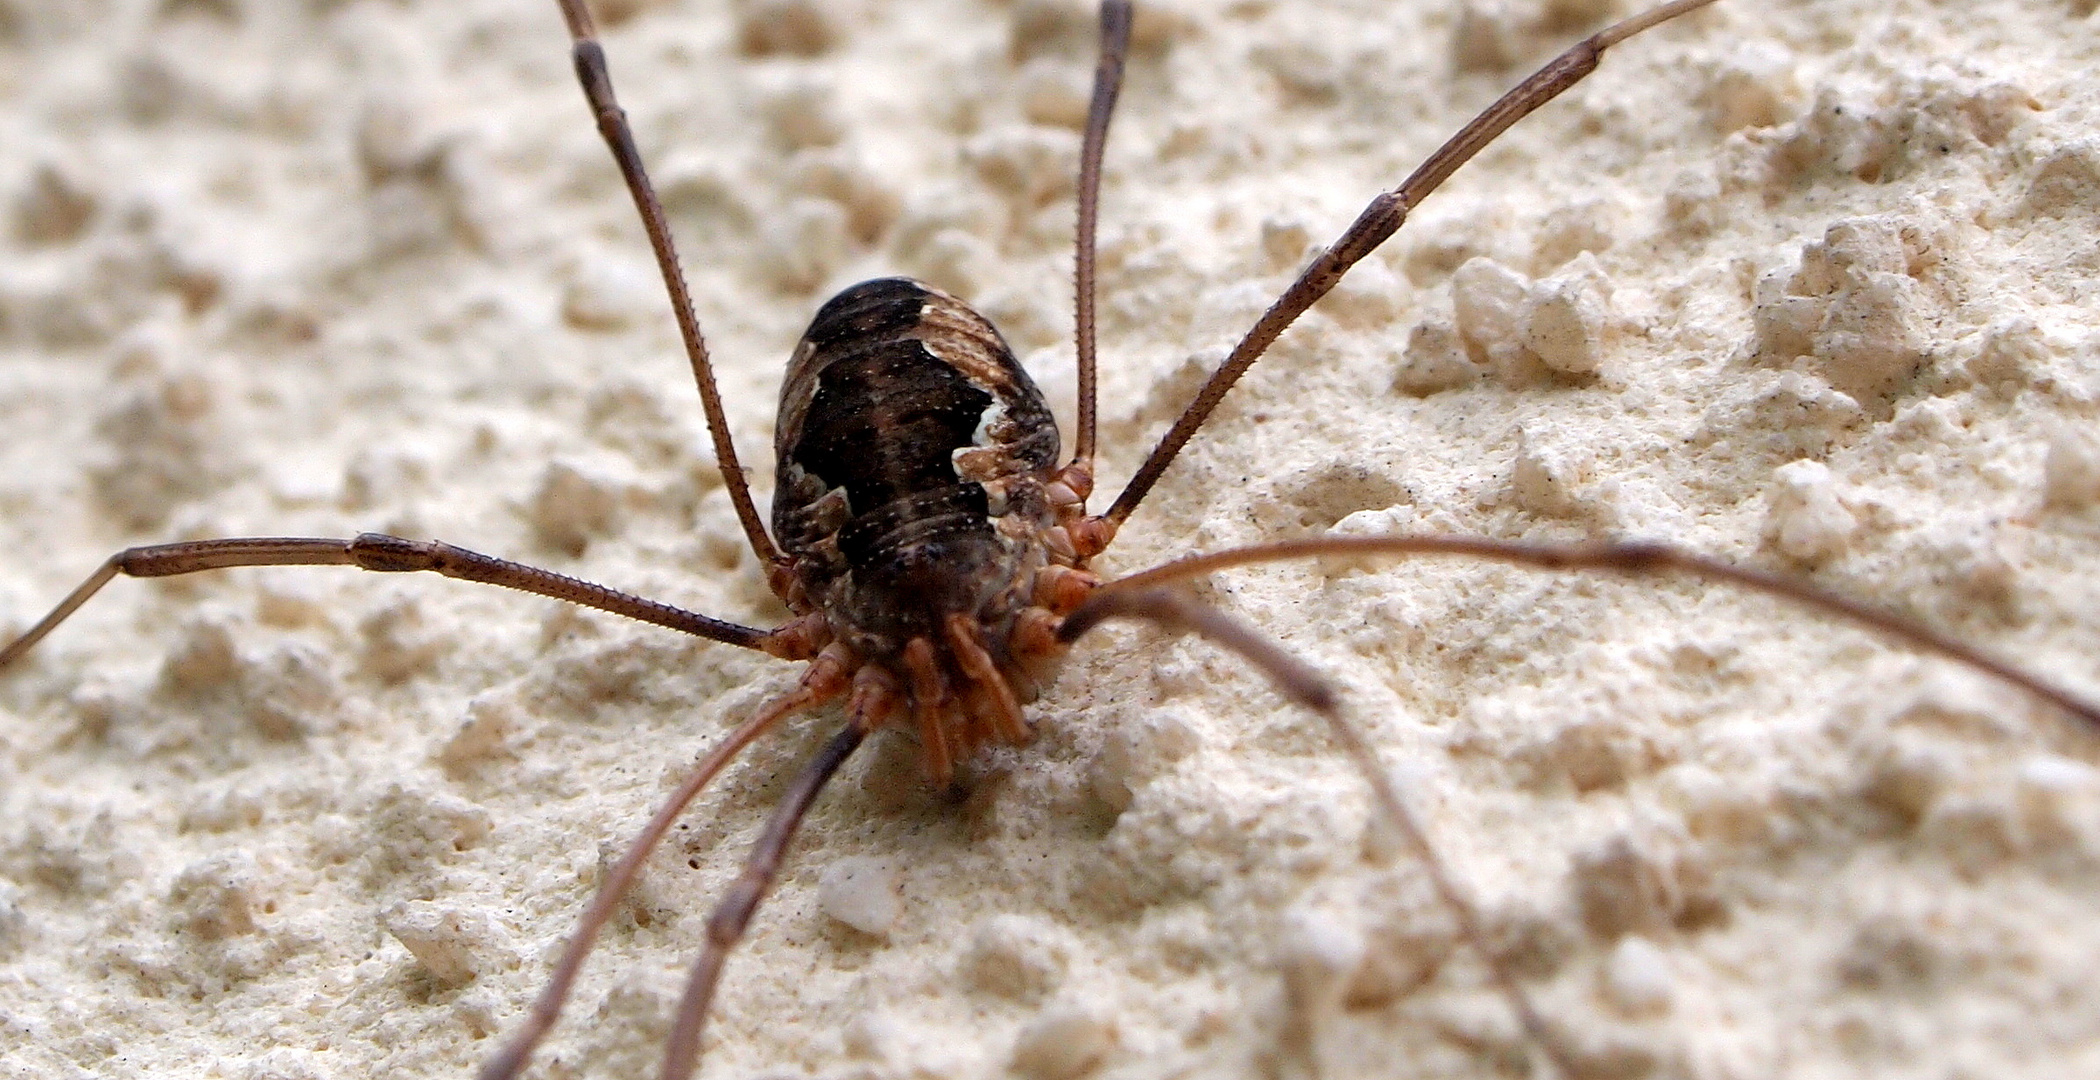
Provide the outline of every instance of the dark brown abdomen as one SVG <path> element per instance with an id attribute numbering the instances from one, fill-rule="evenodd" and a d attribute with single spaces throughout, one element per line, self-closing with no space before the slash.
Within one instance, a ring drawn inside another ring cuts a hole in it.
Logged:
<path id="1" fill-rule="evenodd" d="M 991 324 L 951 296 L 907 278 L 884 278 L 849 287 L 819 310 L 789 365 L 775 440 L 780 471 L 773 504 L 773 529 L 811 603 L 829 615 L 836 634 L 867 656 L 892 655 L 914 636 L 940 641 L 940 622 L 948 613 L 972 614 L 998 641 L 1044 559 L 1037 535 L 1055 519 L 1041 493 L 1058 457 L 1058 432 L 1039 392 Z"/>

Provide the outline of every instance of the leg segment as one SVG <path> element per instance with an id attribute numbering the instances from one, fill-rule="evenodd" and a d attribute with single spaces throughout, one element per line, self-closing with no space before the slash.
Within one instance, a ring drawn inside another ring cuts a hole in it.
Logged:
<path id="1" fill-rule="evenodd" d="M 1562 545 L 1521 543 L 1478 537 L 1434 536 L 1327 537 L 1268 544 L 1182 559 L 1102 585 L 1058 626 L 1057 640 L 1068 644 L 1109 618 L 1142 618 L 1173 629 L 1196 632 L 1260 667 L 1281 692 L 1321 715 L 1369 783 L 1380 814 L 1406 837 L 1430 875 L 1432 884 L 1470 945 L 1478 951 L 1527 1034 L 1564 1077 L 1582 1075 L 1569 1048 L 1537 1010 L 1521 984 L 1488 949 L 1476 907 L 1463 890 L 1358 727 L 1345 716 L 1330 685 L 1315 672 L 1243 623 L 1177 593 L 1173 583 L 1229 567 L 1317 556 L 1438 554 L 1483 558 L 1552 570 L 1585 569 L 1632 575 L 1679 573 L 1756 591 L 1845 620 L 1999 678 L 2100 727 L 2100 706 L 1916 621 L 1865 605 L 1805 582 L 1708 558 L 1655 543 L 1609 541 Z"/>
<path id="2" fill-rule="evenodd" d="M 572 40 L 573 63 L 588 104 L 635 203 L 667 290 L 705 412 L 717 462 L 732 502 L 755 555 L 770 568 L 783 564 L 783 556 L 765 531 L 732 441 L 705 341 L 698 323 L 663 209 L 644 168 L 630 128 L 614 93 L 604 53 L 584 0 L 558 0 Z M 779 591 L 778 576 L 769 574 L 769 582 Z"/>
<path id="3" fill-rule="evenodd" d="M 2100 728 L 2100 706 L 2029 672 L 1912 619 L 1855 601 L 1799 579 L 1729 563 L 1649 541 L 1601 541 L 1559 545 L 1451 535 L 1314 537 L 1230 550 L 1178 560 L 1107 583 L 1066 620 L 1079 626 L 1065 635 L 1067 641 L 1110 614 L 1116 593 L 1151 591 L 1169 583 L 1234 566 L 1335 555 L 1451 555 L 1486 559 L 1552 570 L 1596 570 L 1631 575 L 1682 574 L 1762 593 L 1829 615 L 1895 639 L 1922 652 L 1937 654 L 2016 686 Z"/>
<path id="4" fill-rule="evenodd" d="M 478 1080 L 514 1080 L 523 1070 L 531 1054 L 557 1020 L 569 992 L 598 935 L 639 876 L 646 859 L 695 796 L 745 748 L 785 717 L 834 699 L 848 684 L 843 652 L 828 652 L 813 662 L 796 689 L 769 702 L 715 747 L 665 802 L 602 881 L 522 1027 L 477 1074 Z"/>
<path id="5" fill-rule="evenodd" d="M 1078 403 L 1073 462 L 1091 476 L 1095 449 L 1096 409 L 1096 323 L 1095 312 L 1096 238 L 1101 168 L 1108 129 L 1120 88 L 1129 47 L 1133 10 L 1129 0 L 1104 0 L 1100 9 L 1100 52 L 1083 140 L 1078 183 L 1075 270 L 1075 300 Z"/>
<path id="6" fill-rule="evenodd" d="M 691 971 L 667 1047 L 661 1073 L 662 1080 L 688 1080 L 696 1068 L 700 1042 L 718 978 L 728 952 L 741 939 L 754 912 L 774 882 L 787 847 L 816 796 L 865 737 L 868 730 L 856 719 L 824 746 L 795 781 L 750 852 L 743 871 L 709 917 L 707 943 Z"/>
<path id="7" fill-rule="evenodd" d="M 1511 90 L 1451 138 L 1398 187 L 1375 197 L 1343 235 L 1318 255 L 1240 341 L 1161 440 L 1102 518 L 1119 526 L 1138 505 L 1233 385 L 1304 311 L 1333 288 L 1343 275 L 1397 231 L 1411 211 L 1461 166 L 1519 120 L 1565 91 L 1593 71 L 1606 49 L 1648 28 L 1714 2 L 1710 0 L 1676 0 L 1614 25 L 1576 44 Z"/>
<path id="8" fill-rule="evenodd" d="M 1489 946 L 1475 903 L 1459 883 L 1355 722 L 1344 713 L 1339 697 L 1322 677 L 1250 626 L 1167 587 L 1104 590 L 1065 623 L 1059 636 L 1068 643 L 1108 618 L 1141 618 L 1177 631 L 1194 632 L 1251 662 L 1269 676 L 1279 691 L 1325 719 L 1335 740 L 1345 749 L 1369 785 L 1381 816 L 1402 833 L 1429 875 L 1433 888 L 1458 925 L 1459 933 L 1484 961 L 1495 985 L 1509 1003 L 1529 1039 L 1547 1056 L 1561 1076 L 1571 1078 L 1583 1075 L 1565 1044 L 1545 1021 L 1525 989 Z"/>
<path id="9" fill-rule="evenodd" d="M 367 532 L 351 539 L 260 537 L 194 541 L 129 548 L 114 555 L 28 631 L 0 649 L 0 669 L 18 658 L 117 576 L 162 577 L 248 566 L 347 565 L 375 572 L 428 571 L 455 578 L 491 584 L 601 610 L 708 639 L 752 649 L 764 648 L 772 633 L 716 619 L 546 570 L 486 555 L 440 542 L 417 541 Z"/>

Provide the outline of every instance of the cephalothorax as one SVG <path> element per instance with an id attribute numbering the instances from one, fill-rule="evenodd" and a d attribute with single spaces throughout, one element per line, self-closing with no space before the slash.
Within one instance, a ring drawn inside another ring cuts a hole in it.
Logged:
<path id="1" fill-rule="evenodd" d="M 1627 574 L 1678 572 L 1765 592 L 1843 618 L 2004 679 L 2097 725 L 2100 708 L 1938 632 L 1793 579 L 1634 541 L 1550 545 L 1450 535 L 1329 536 L 1214 552 L 1105 582 L 1087 569 L 1233 385 L 1291 323 L 1400 226 L 1422 199 L 1505 129 L 1585 76 L 1610 46 L 1713 0 L 1676 0 L 1598 32 L 1541 69 L 1464 128 L 1399 186 L 1374 198 L 1342 236 L 1318 251 L 1208 379 L 1113 503 L 1098 515 L 1086 510 L 1095 471 L 1093 232 L 1102 152 L 1128 46 L 1132 7 L 1124 0 L 1101 4 L 1101 51 L 1081 154 L 1077 258 L 1078 427 L 1068 459 L 1041 395 L 991 324 L 956 298 L 913 280 L 883 277 L 851 287 L 820 308 L 786 372 L 776 433 L 778 476 L 769 535 L 743 476 L 665 221 L 619 106 L 584 0 L 560 0 L 585 94 L 642 215 L 693 367 L 725 487 L 771 588 L 793 616 L 773 630 L 739 625 L 446 544 L 370 533 L 351 538 L 252 537 L 159 544 L 122 551 L 0 654 L 0 666 L 15 660 L 115 576 L 169 576 L 233 566 L 337 564 L 384 572 L 429 571 L 548 596 L 807 664 L 796 687 L 765 702 L 705 757 L 610 868 L 531 1012 L 482 1071 L 489 1080 L 517 1076 L 555 1021 L 592 943 L 686 804 L 744 748 L 789 715 L 843 699 L 841 729 L 795 779 L 714 915 L 666 1048 L 663 1075 L 676 1080 L 693 1072 L 719 969 L 772 882 L 804 811 L 865 736 L 887 725 L 916 734 L 930 780 L 943 785 L 979 746 L 1027 742 L 1032 732 L 1023 710 L 1072 641 L 1108 617 L 1134 617 L 1206 636 L 1254 664 L 1294 702 L 1319 712 L 1363 770 L 1379 814 L 1412 844 L 1463 937 L 1477 948 L 1534 1046 L 1567 1075 L 1582 1071 L 1484 935 L 1467 893 L 1449 874 L 1327 682 L 1241 623 L 1194 602 L 1173 585 L 1222 567 L 1326 555 L 1460 555 L 1549 568 L 1589 568 Z"/>

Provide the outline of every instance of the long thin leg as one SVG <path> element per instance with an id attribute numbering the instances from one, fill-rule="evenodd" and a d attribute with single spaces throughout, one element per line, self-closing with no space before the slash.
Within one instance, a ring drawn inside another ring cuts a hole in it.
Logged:
<path id="1" fill-rule="evenodd" d="M 697 1065 L 699 1047 L 718 977 L 729 950 L 740 940 L 758 906 L 774 882 L 787 847 L 816 796 L 867 735 L 862 724 L 854 721 L 824 746 L 797 777 L 754 844 L 742 872 L 708 918 L 706 946 L 692 968 L 668 1043 L 661 1071 L 662 1080 L 688 1080 Z"/>
<path id="2" fill-rule="evenodd" d="M 1173 583 L 1228 567 L 1319 556 L 1436 554 L 1485 558 L 1548 569 L 1593 569 L 1628 574 L 1682 573 L 1766 593 L 1867 627 L 1925 651 L 1938 653 L 2002 679 L 2100 727 L 2100 706 L 1912 620 L 1860 604 L 1807 583 L 1646 542 L 1602 542 L 1568 545 L 1529 544 L 1459 536 L 1320 537 L 1237 549 L 1183 559 L 1106 584 L 1062 622 L 1057 638 L 1069 644 L 1108 618 L 1141 618 L 1178 630 L 1193 631 L 1251 661 L 1291 700 L 1320 714 L 1370 784 L 1381 813 L 1405 835 L 1469 944 L 1479 952 L 1529 1037 L 1566 1077 L 1582 1075 L 1567 1047 L 1545 1022 L 1521 984 L 1488 949 L 1478 914 L 1357 726 L 1344 716 L 1332 688 L 1317 673 L 1243 623 L 1178 593 Z"/>
<path id="3" fill-rule="evenodd" d="M 167 577 L 211 570 L 249 566 L 348 565 L 374 572 L 428 571 L 455 578 L 496 585 L 601 610 L 708 639 L 752 649 L 764 649 L 774 633 L 713 618 L 550 571 L 474 552 L 441 542 L 417 541 L 367 532 L 354 538 L 230 538 L 135 547 L 116 553 L 29 630 L 0 649 L 0 669 L 20 657 L 116 576 Z"/>
<path id="4" fill-rule="evenodd" d="M 1103 517 L 1120 527 L 1239 378 L 1304 311 L 1333 288 L 1345 272 L 1396 233 L 1411 211 L 1452 173 L 1521 118 L 1555 98 L 1594 70 L 1606 49 L 1650 27 L 1709 4 L 1715 0 L 1677 0 L 1616 24 L 1573 46 L 1503 96 L 1450 139 L 1397 188 L 1378 195 L 1336 241 L 1316 257 L 1241 340 L 1154 449 Z"/>
<path id="5" fill-rule="evenodd" d="M 1546 1055 L 1561 1076 L 1571 1078 L 1583 1075 L 1569 1050 L 1545 1021 L 1519 980 L 1502 963 L 1488 943 L 1477 908 L 1450 869 L 1355 723 L 1344 714 L 1339 697 L 1324 678 L 1248 625 L 1167 587 L 1136 587 L 1098 593 L 1060 628 L 1059 637 L 1068 643 L 1108 618 L 1142 618 L 1175 630 L 1192 631 L 1250 661 L 1268 675 L 1277 688 L 1296 703 L 1321 715 L 1368 783 L 1382 816 L 1404 835 L 1431 879 L 1432 886 L 1458 926 L 1460 935 L 1481 956 L 1498 990 L 1505 996 L 1529 1039 Z"/>
<path id="6" fill-rule="evenodd" d="M 1138 588 L 1101 589 L 1059 625 L 1056 638 L 1067 646 L 1111 618 L 1141 618 L 1184 632 L 1194 632 L 1237 653 L 1267 674 L 1279 691 L 1299 705 L 1322 713 L 1338 707 L 1339 697 L 1323 677 L 1283 648 L 1217 609 L 1196 601 L 1177 590 L 1161 584 Z"/>
<path id="7" fill-rule="evenodd" d="M 1075 253 L 1075 296 L 1078 416 L 1073 460 L 1092 475 L 1096 432 L 1096 242 L 1102 162 L 1109 125 L 1120 89 L 1128 52 L 1133 11 L 1129 0 L 1104 0 L 1100 9 L 1100 50 L 1083 141 L 1078 187 Z"/>
<path id="8" fill-rule="evenodd" d="M 718 465 L 752 550 L 768 568 L 780 566 L 783 557 L 765 530 L 734 447 L 707 350 L 661 204 L 649 180 L 624 113 L 615 96 L 602 46 L 599 42 L 584 0 L 558 0 L 573 43 L 572 52 L 576 73 L 599 130 L 621 172 L 638 211 L 666 287 L 700 395 Z M 785 579 L 769 573 L 777 592 Z"/>
<path id="9" fill-rule="evenodd" d="M 522 1026 L 477 1075 L 479 1080 L 514 1080 L 558 1018 L 568 994 L 601 929 L 608 922 L 641 872 L 644 862 L 688 804 L 741 751 L 785 717 L 820 704 L 840 694 L 846 678 L 839 655 L 829 654 L 813 663 L 796 690 L 767 702 L 758 712 L 717 745 L 663 804 L 600 884 L 597 892 L 565 945 L 563 953 Z"/>
<path id="10" fill-rule="evenodd" d="M 1651 541 L 1599 541 L 1557 545 L 1449 535 L 1310 537 L 1184 558 L 1109 582 L 1068 617 L 1059 635 L 1068 641 L 1118 609 L 1117 593 L 1144 594 L 1166 585 L 1229 567 L 1322 556 L 1361 555 L 1444 555 L 1482 558 L 1552 570 L 1587 569 L 1634 575 L 1677 573 L 1760 592 L 1858 624 L 1924 652 L 1935 653 L 1988 674 L 2046 701 L 2100 728 L 2100 706 L 2042 678 L 1916 621 L 1839 595 L 1805 581 L 1717 560 Z"/>

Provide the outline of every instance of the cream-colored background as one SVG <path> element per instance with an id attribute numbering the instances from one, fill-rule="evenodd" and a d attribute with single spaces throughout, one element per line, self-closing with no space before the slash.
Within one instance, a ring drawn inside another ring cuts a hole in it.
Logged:
<path id="1" fill-rule="evenodd" d="M 2075 687 L 2100 694 L 2100 454 L 2091 431 L 2100 379 L 2100 95 L 2091 0 L 1730 0 L 1621 48 L 1594 77 L 1470 166 L 1238 389 L 1101 564 L 1118 573 L 1187 551 L 1340 528 L 1661 537 L 1907 609 Z M 455 541 L 762 625 L 778 619 L 730 513 L 634 218 L 570 82 L 559 18 L 543 1 L 5 0 L 0 23 L 0 636 L 17 631 L 116 547 L 183 537 L 383 530 Z M 1233 572 L 1207 592 L 1340 680 L 1543 1004 L 1603 1076 L 2100 1075 L 2100 743 L 2012 691 L 1727 590 L 1423 563 Z M 311 568 L 115 584 L 0 685 L 0 1073 L 14 1078 L 465 1076 L 528 1002 L 602 863 L 716 734 L 794 677 L 788 665 L 473 585 Z M 973 798 L 953 807 L 921 789 L 907 742 L 874 751 L 826 796 L 724 983 L 706 1076 L 916 1076 L 1509 1075 L 1521 1051 L 1511 1020 L 1319 728 L 1209 648 L 1117 627 L 1087 642 L 1035 710 L 1040 742 L 981 764 Z M 1079 2 L 622 0 L 607 38 L 615 74 L 679 230 L 738 436 L 764 500 L 777 374 L 804 321 L 831 288 L 879 272 L 923 275 L 990 312 L 1067 410 L 1070 186 L 1092 20 Z M 1301 258 L 1521 73 L 1632 0 L 1182 0 L 1148 14 L 1111 145 L 1103 231 L 1105 496 Z M 756 748 L 700 804 L 596 956 L 543 1060 L 545 1076 L 644 1074 L 708 908 L 787 777 L 837 720 L 825 713 Z M 1497 296 L 1586 315 L 1592 346 L 1534 336 Z M 1538 350 L 1595 362 L 1591 376 L 1547 371 Z"/>

